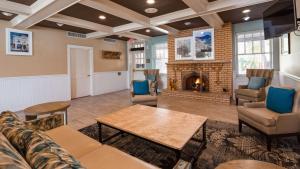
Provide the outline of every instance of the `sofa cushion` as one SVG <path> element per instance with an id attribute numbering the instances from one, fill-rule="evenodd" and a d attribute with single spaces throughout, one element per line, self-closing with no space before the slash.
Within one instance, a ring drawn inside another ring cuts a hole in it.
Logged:
<path id="1" fill-rule="evenodd" d="M 79 158 L 84 155 L 92 151 L 93 151 L 101 146 L 101 144 L 93 139 L 84 135 L 81 133 L 67 126 L 63 126 L 56 128 L 45 132 L 50 137 L 58 144 L 72 154 L 75 158 Z"/>
<path id="2" fill-rule="evenodd" d="M 119 169 L 123 168 L 134 169 L 156 169 L 158 168 L 154 166 L 136 158 L 129 155 L 112 147 L 105 145 L 104 145 L 99 148 L 80 158 L 79 159 L 83 166 L 84 165 L 86 168 L 91 169 Z"/>
<path id="3" fill-rule="evenodd" d="M 279 114 L 265 108 L 248 108 L 244 107 L 240 106 L 242 107 L 238 107 L 238 112 L 244 116 L 248 117 L 250 119 L 265 126 L 275 126 L 276 124 L 276 122 L 279 116 Z"/>
<path id="4" fill-rule="evenodd" d="M 2 112 L 0 116 L 0 132 L 4 126 L 5 125 L 9 124 L 12 125 L 24 125 L 24 124 L 15 113 L 8 111 L 4 111 L 6 112 Z"/>
<path id="5" fill-rule="evenodd" d="M 144 95 L 149 94 L 149 84 L 148 80 L 141 81 L 135 80 L 133 82 L 133 93 L 136 95 Z"/>
<path id="6" fill-rule="evenodd" d="M 237 95 L 241 95 L 250 97 L 254 97 L 256 98 L 261 96 L 261 94 L 260 90 L 246 89 L 237 89 L 236 92 Z"/>
<path id="7" fill-rule="evenodd" d="M 0 168 L 5 169 L 29 169 L 31 168 L 23 158 L 18 152 L 10 143 L 4 135 L 0 132 Z"/>
<path id="8" fill-rule="evenodd" d="M 261 77 L 253 77 L 255 76 L 251 77 L 250 78 L 248 85 L 248 89 L 252 89 L 257 90 L 263 87 L 264 87 L 266 81 L 265 78 Z"/>
<path id="9" fill-rule="evenodd" d="M 32 133 L 31 139 L 28 139 L 26 143 L 27 150 L 26 155 L 26 159 L 32 168 L 38 169 L 55 168 L 74 168 L 78 169 L 83 168 L 80 163 L 79 161 L 78 161 L 64 149 L 57 144 L 49 137 L 45 134 L 41 132 L 36 131 Z"/>
<path id="10" fill-rule="evenodd" d="M 275 112 L 282 113 L 289 113 L 293 111 L 293 107 L 294 101 L 295 91 L 294 89 L 290 89 L 280 88 L 270 87 L 268 92 L 266 106 L 267 104 L 267 108 Z"/>

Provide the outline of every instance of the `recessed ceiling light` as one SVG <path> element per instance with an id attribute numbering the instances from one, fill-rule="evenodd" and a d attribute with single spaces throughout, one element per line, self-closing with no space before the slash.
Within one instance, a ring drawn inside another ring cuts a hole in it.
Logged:
<path id="1" fill-rule="evenodd" d="M 1 12 L 3 15 L 8 16 L 8 17 L 14 15 L 12 13 L 6 12 Z"/>
<path id="2" fill-rule="evenodd" d="M 56 25 L 60 27 L 64 25 L 65 24 L 59 23 L 55 23 L 58 24 Z"/>
<path id="3" fill-rule="evenodd" d="M 106 16 L 102 15 L 101 16 L 100 14 L 99 19 L 104 20 L 106 19 Z"/>
<path id="4" fill-rule="evenodd" d="M 147 3 L 150 4 L 154 4 L 155 2 L 155 0 L 147 0 Z"/>
<path id="5" fill-rule="evenodd" d="M 146 29 L 146 32 L 149 33 L 152 31 L 150 29 Z"/>
<path id="6" fill-rule="evenodd" d="M 144 10 L 146 11 L 144 12 L 151 14 L 158 12 L 158 9 L 154 8 L 148 8 Z"/>
<path id="7" fill-rule="evenodd" d="M 244 17 L 243 18 L 244 21 L 247 21 L 251 18 L 248 16 Z"/>
<path id="8" fill-rule="evenodd" d="M 187 26 L 191 25 L 191 22 L 186 22 L 183 24 Z"/>
<path id="9" fill-rule="evenodd" d="M 252 11 L 250 9 L 246 9 L 241 12 L 243 13 L 248 13 Z"/>

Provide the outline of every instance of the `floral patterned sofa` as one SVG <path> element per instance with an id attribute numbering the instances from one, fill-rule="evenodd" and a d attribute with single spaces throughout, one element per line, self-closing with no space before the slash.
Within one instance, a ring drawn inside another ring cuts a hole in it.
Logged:
<path id="1" fill-rule="evenodd" d="M 63 114 L 56 114 L 37 120 L 26 122 L 21 121 L 15 113 L 11 112 L 2 112 L 0 116 L 0 169 L 53 169 L 57 168 L 62 169 L 79 169 L 84 168 L 107 169 L 129 168 L 134 169 L 155 169 L 155 167 L 107 145 L 103 145 L 94 140 L 67 126 L 63 126 Z"/>

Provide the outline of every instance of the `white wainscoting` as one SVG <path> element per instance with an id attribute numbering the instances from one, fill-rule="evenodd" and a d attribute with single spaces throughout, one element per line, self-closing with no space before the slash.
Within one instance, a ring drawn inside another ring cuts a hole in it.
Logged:
<path id="1" fill-rule="evenodd" d="M 94 90 L 93 91 L 93 95 L 98 95 L 113 92 L 122 90 L 129 89 L 128 76 L 128 71 L 115 71 L 113 72 L 100 72 L 94 73 L 94 79 L 93 86 Z M 122 74 L 118 75 L 119 72 Z"/>
<path id="2" fill-rule="evenodd" d="M 36 104 L 53 101 L 58 101 L 69 100 L 70 96 L 70 88 L 68 85 L 68 76 L 64 74 L 59 75 L 54 75 L 34 76 L 12 77 L 8 77 L 0 78 L 0 111 L 8 110 L 15 111 L 23 110 L 25 108 Z"/>

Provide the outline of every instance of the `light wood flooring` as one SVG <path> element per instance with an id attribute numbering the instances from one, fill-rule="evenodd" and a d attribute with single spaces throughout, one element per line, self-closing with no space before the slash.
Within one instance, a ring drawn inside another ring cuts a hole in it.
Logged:
<path id="1" fill-rule="evenodd" d="M 130 94 L 128 90 L 112 93 L 97 96 L 87 97 L 71 100 L 71 106 L 68 110 L 69 115 L 68 124 L 75 129 L 79 129 L 90 125 L 96 123 L 95 119 L 100 115 L 111 113 L 131 105 L 130 98 Z M 237 124 L 238 120 L 237 115 L 236 106 L 232 105 L 222 105 L 180 98 L 174 97 L 163 96 L 159 96 L 158 107 L 163 108 L 201 115 L 208 117 L 209 119 Z"/>

